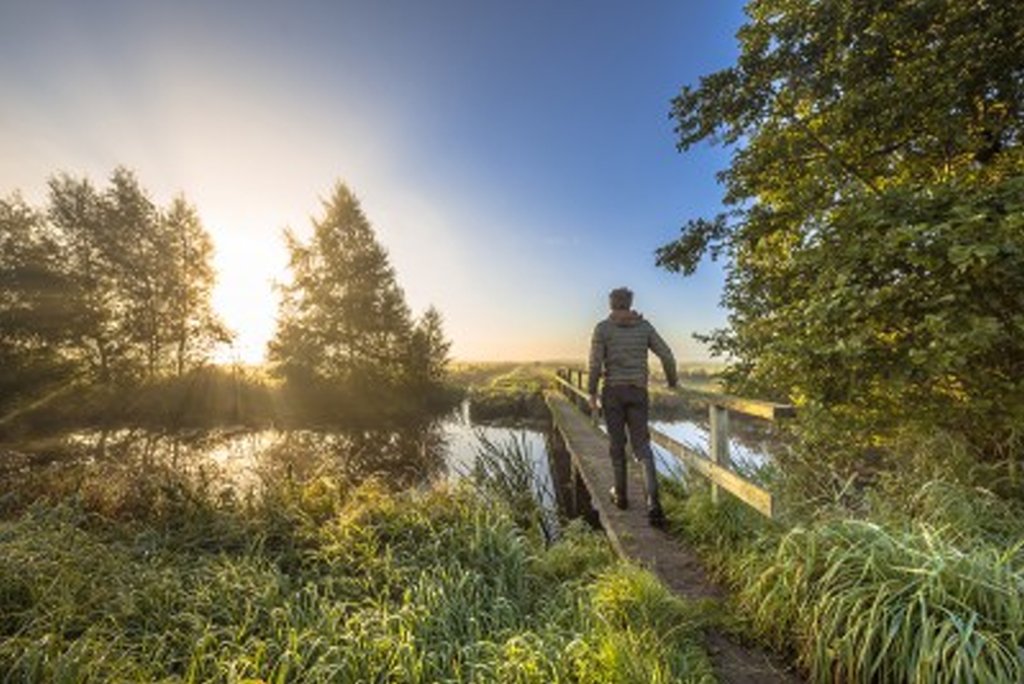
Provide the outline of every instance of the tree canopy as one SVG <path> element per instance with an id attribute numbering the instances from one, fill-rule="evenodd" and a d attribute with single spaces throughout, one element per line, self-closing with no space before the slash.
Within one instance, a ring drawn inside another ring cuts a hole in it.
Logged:
<path id="1" fill-rule="evenodd" d="M 313 221 L 313 231 L 308 243 L 301 240 L 290 230 L 285 235 L 290 257 L 291 282 L 283 285 L 277 332 L 270 345 L 270 359 L 280 375 L 295 386 L 311 383 L 316 385 L 367 389 L 387 386 L 436 383 L 443 378 L 449 345 L 443 334 L 440 315 L 431 307 L 418 322 L 414 322 L 385 250 L 378 240 L 355 195 L 340 182 L 323 206 L 323 216 Z"/>
<path id="2" fill-rule="evenodd" d="M 705 141 L 730 146 L 733 161 L 721 174 L 728 211 L 718 216 L 692 218 L 677 239 L 656 252 L 660 266 L 690 274 L 705 254 L 728 259 L 724 303 L 730 311 L 729 326 L 708 336 L 712 349 L 733 361 L 728 378 L 735 389 L 784 397 L 828 412 L 842 425 L 835 442 L 875 447 L 908 424 L 951 429 L 991 457 L 1015 441 L 1024 417 L 1024 202 L 1024 106 L 1024 8 L 1014 0 L 836 1 L 756 0 L 747 5 L 748 20 L 738 33 L 741 52 L 736 64 L 683 88 L 671 107 L 681 151 Z"/>
<path id="3" fill-rule="evenodd" d="M 87 179 L 60 174 L 50 179 L 47 207 L 33 210 L 18 194 L 0 202 L 0 277 L 5 285 L 0 302 L 0 348 L 8 384 L 29 387 L 49 376 L 70 371 L 88 375 L 100 381 L 136 379 L 164 374 L 180 374 L 204 362 L 215 343 L 229 338 L 229 333 L 214 313 L 210 299 L 214 281 L 212 243 L 194 208 L 180 196 L 166 210 L 156 206 L 131 172 L 121 167 L 113 172 L 106 190 L 99 190 Z"/>

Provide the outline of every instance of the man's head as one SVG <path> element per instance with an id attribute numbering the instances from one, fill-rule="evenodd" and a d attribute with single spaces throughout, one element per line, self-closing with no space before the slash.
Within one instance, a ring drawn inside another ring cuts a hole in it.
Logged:
<path id="1" fill-rule="evenodd" d="M 626 287 L 621 287 L 613 290 L 609 293 L 609 305 L 612 310 L 628 310 L 632 307 L 633 297 L 633 292 Z"/>

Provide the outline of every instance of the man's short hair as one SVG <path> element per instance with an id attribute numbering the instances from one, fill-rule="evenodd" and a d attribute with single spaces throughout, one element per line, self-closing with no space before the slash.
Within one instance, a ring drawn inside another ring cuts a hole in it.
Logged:
<path id="1" fill-rule="evenodd" d="M 612 290 L 609 294 L 609 300 L 610 308 L 614 310 L 627 310 L 631 308 L 633 300 L 633 293 L 628 287 L 621 287 Z"/>

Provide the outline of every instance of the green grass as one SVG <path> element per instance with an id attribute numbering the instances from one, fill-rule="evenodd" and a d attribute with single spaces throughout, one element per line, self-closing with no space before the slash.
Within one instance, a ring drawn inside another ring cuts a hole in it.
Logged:
<path id="1" fill-rule="evenodd" d="M 674 530 L 698 545 L 718 576 L 734 588 L 733 627 L 781 650 L 789 650 L 814 682 L 1024 682 L 1024 530 L 1018 511 L 980 491 L 934 482 L 921 489 L 919 496 L 875 512 L 881 523 L 830 515 L 785 529 L 762 520 L 733 499 L 715 507 L 704 489 L 666 486 L 666 508 Z"/>
<path id="2" fill-rule="evenodd" d="M 531 449 L 524 431 L 500 441 L 493 441 L 482 432 L 477 432 L 476 437 L 478 445 L 472 467 L 463 475 L 486 500 L 498 500 L 505 506 L 518 526 L 523 530 L 539 532 L 546 541 L 555 538 L 557 523 L 553 511 L 548 511 L 538 502 L 554 500 L 554 494 L 549 483 L 540 477 L 536 469 L 537 457 Z"/>
<path id="3" fill-rule="evenodd" d="M 39 503 L 0 523 L 0 680 L 7 682 L 165 681 L 170 682 L 712 682 L 709 665 L 699 645 L 700 617 L 643 571 L 615 561 L 602 537 L 571 524 L 557 543 L 547 548 L 540 538 L 515 524 L 511 510 L 465 486 L 390 492 L 371 482 L 355 489 L 322 477 L 307 483 L 281 482 L 251 504 L 197 495 L 180 496 L 178 505 L 134 510 L 129 518 L 110 513 L 119 509 L 81 502 Z"/>
<path id="4" fill-rule="evenodd" d="M 542 395 L 543 389 L 551 386 L 557 365 L 549 363 L 526 363 L 522 364 L 506 363 L 457 364 L 452 373 L 452 382 L 467 389 L 470 402 L 470 413 L 473 420 L 480 421 L 536 419 L 541 420 L 547 419 L 548 413 Z"/>

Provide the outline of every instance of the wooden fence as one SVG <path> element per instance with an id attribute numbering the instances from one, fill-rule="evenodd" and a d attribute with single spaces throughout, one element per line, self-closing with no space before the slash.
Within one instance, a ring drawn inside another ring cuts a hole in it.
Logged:
<path id="1" fill-rule="evenodd" d="M 719 500 L 719 490 L 724 489 L 765 516 L 772 518 L 776 512 L 775 500 L 770 492 L 733 471 L 729 451 L 729 414 L 733 412 L 771 421 L 775 421 L 796 415 L 793 406 L 682 387 L 675 390 L 680 395 L 706 403 L 709 411 L 710 441 L 708 457 L 655 429 L 651 429 L 651 440 L 669 452 L 691 471 L 701 474 L 711 482 L 713 500 Z M 586 373 L 580 369 L 561 368 L 556 371 L 556 384 L 583 411 L 589 413 L 589 397 L 586 391 Z"/>

